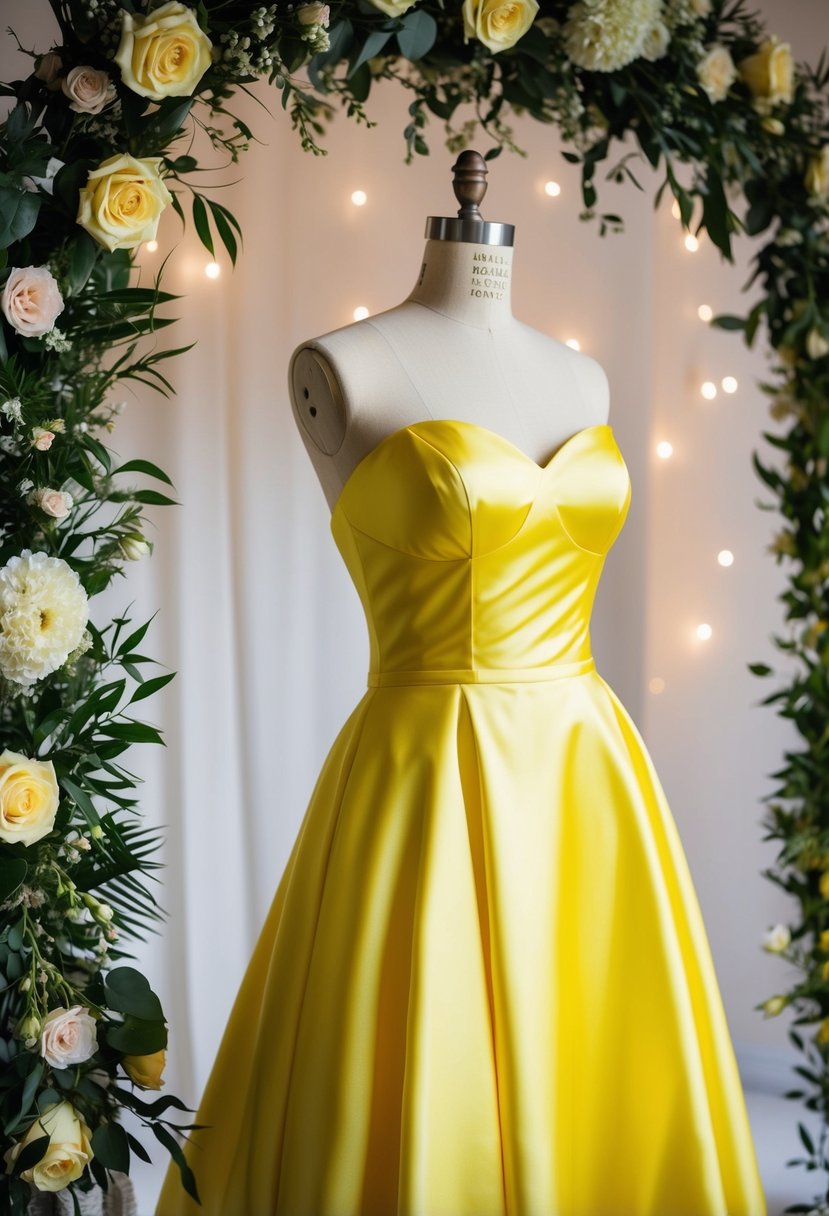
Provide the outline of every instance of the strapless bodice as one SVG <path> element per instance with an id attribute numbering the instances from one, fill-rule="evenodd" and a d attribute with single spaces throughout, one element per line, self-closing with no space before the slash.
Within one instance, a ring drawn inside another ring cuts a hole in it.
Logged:
<path id="1" fill-rule="evenodd" d="M 557 672 L 583 669 L 591 664 L 590 615 L 604 560 L 625 522 L 631 498 L 630 476 L 609 424 L 590 426 L 573 434 L 542 467 L 504 437 L 478 424 L 457 420 L 429 420 L 392 431 L 355 467 L 336 502 L 331 523 L 333 535 L 357 589 L 366 614 L 370 638 L 370 684 L 554 678 Z"/>

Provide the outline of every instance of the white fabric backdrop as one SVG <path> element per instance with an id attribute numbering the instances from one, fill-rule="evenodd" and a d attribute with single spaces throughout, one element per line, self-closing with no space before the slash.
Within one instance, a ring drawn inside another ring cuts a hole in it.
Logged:
<path id="1" fill-rule="evenodd" d="M 98 624 L 131 604 L 136 622 L 159 610 L 142 649 L 179 673 L 171 685 L 144 705 L 146 717 L 164 729 L 167 748 L 134 747 L 130 766 L 145 778 L 141 801 L 148 820 L 166 826 L 161 901 L 168 921 L 138 954 L 170 1018 L 167 1087 L 196 1106 L 230 1007 L 328 746 L 363 690 L 368 648 L 359 605 L 329 534 L 328 512 L 293 424 L 286 390 L 287 359 L 297 342 L 349 322 L 357 304 L 376 312 L 401 301 L 415 281 L 426 214 L 452 214 L 449 166 L 438 123 L 430 132 L 432 155 L 406 167 L 402 136 L 407 98 L 385 89 L 370 110 L 381 126 L 369 132 L 338 117 L 326 136 L 327 158 L 303 154 L 276 97 L 258 89 L 273 118 L 247 100 L 240 107 L 263 143 L 215 180 L 243 180 L 218 194 L 244 225 L 245 247 L 238 269 L 210 282 L 202 272 L 208 256 L 170 213 L 161 226 L 159 253 L 140 255 L 147 274 L 175 244 L 164 285 L 187 296 L 173 312 L 185 319 L 161 339 L 199 344 L 174 367 L 178 398 L 133 397 L 109 441 L 121 457 L 152 458 L 171 474 L 181 506 L 150 510 L 156 552 L 92 605 Z M 775 1062 L 787 1058 L 783 1021 L 764 1023 L 752 1006 L 786 984 L 781 964 L 758 949 L 763 930 L 787 913 L 779 893 L 758 875 L 774 854 L 761 840 L 759 798 L 790 736 L 770 710 L 755 709 L 766 688 L 744 670 L 750 660 L 778 661 L 768 636 L 778 626 L 781 573 L 765 550 L 775 519 L 753 506 L 762 490 L 748 459 L 768 421 L 766 398 L 753 385 L 764 369 L 762 351 L 747 353 L 736 338 L 707 330 L 695 316 L 701 301 L 720 311 L 745 311 L 740 291 L 751 249 L 740 249 L 741 268 L 724 267 L 710 245 L 688 255 L 668 198 L 655 216 L 651 202 L 656 179 L 638 165 L 646 194 L 601 181 L 601 202 L 627 218 L 627 234 L 599 239 L 596 224 L 579 224 L 578 174 L 559 157 L 556 132 L 517 121 L 515 135 L 530 156 L 493 162 L 484 214 L 517 224 L 514 308 L 520 318 L 562 339 L 574 336 L 605 366 L 612 386 L 611 420 L 630 469 L 634 494 L 627 525 L 608 560 L 594 615 L 593 642 L 599 668 L 625 702 L 651 749 L 689 855 L 744 1076 L 773 1076 Z M 820 30 L 809 1 L 780 2 L 763 6 L 800 55 L 810 54 Z M 45 4 L 14 0 L 7 16 L 25 44 L 46 48 L 52 28 Z M 158 1165 L 137 1170 L 141 1216 L 150 1216 L 167 1155 L 158 1149 Z M 739 393 L 705 403 L 697 386 L 729 373 L 739 377 Z M 13 43 L 6 38 L 0 65 L 5 80 L 21 71 Z M 665 436 L 675 444 L 675 458 L 659 462 L 652 449 Z M 709 644 L 695 642 L 692 628 L 703 619 L 715 629 Z M 735 566 L 725 571 L 715 561 L 721 546 L 735 550 Z M 542 192 L 549 177 L 563 185 L 557 200 Z M 369 194 L 363 209 L 349 202 L 358 187 Z M 666 679 L 663 694 L 648 691 L 653 675 Z"/>

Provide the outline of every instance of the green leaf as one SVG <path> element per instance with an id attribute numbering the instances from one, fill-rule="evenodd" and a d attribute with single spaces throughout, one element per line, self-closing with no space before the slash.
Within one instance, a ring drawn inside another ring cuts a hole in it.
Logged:
<path id="1" fill-rule="evenodd" d="M 114 724 L 100 728 L 100 733 L 106 737 L 127 742 L 152 742 L 164 744 L 158 729 L 147 724 L 139 722 L 128 722 L 121 724 Z"/>
<path id="2" fill-rule="evenodd" d="M 157 1138 L 167 1149 L 180 1170 L 182 1185 L 187 1194 L 196 1202 L 200 1204 L 195 1177 L 185 1158 L 182 1148 L 164 1125 L 153 1123 L 152 1128 L 153 1132 Z"/>
<path id="3" fill-rule="evenodd" d="M 131 497 L 137 502 L 149 505 L 182 505 L 177 501 L 157 491 L 148 489 L 135 490 Z"/>
<path id="4" fill-rule="evenodd" d="M 772 673 L 772 668 L 766 664 L 762 663 L 752 663 L 748 665 L 748 669 L 754 674 L 758 676 L 766 676 Z"/>
<path id="5" fill-rule="evenodd" d="M 0 902 L 4 902 L 18 889 L 25 879 L 28 867 L 27 863 L 24 859 L 0 855 Z"/>
<path id="6" fill-rule="evenodd" d="M 210 230 L 207 209 L 202 195 L 194 194 L 192 204 L 192 214 L 197 233 L 204 247 L 215 257 L 215 251 L 212 236 Z"/>
<path id="7" fill-rule="evenodd" d="M 0 249 L 4 249 L 27 236 L 34 229 L 41 204 L 41 196 L 35 192 L 0 186 Z"/>
<path id="8" fill-rule="evenodd" d="M 222 207 L 208 199 L 214 223 L 226 249 L 233 265 L 235 266 L 237 255 L 237 242 L 230 224 Z"/>
<path id="9" fill-rule="evenodd" d="M 161 480 L 172 486 L 174 484 L 168 475 L 157 466 L 148 460 L 138 459 L 133 459 L 111 471 L 111 476 L 121 473 L 128 472 L 142 472 Z"/>
<path id="10" fill-rule="evenodd" d="M 352 63 L 347 74 L 349 80 L 356 75 L 369 59 L 377 56 L 387 44 L 394 30 L 374 30 L 367 36 L 355 59 Z"/>
<path id="11" fill-rule="evenodd" d="M 167 1032 L 163 1021 L 150 1021 L 127 1015 L 122 1023 L 110 1023 L 106 1029 L 106 1039 L 111 1048 L 123 1054 L 152 1054 L 167 1046 Z"/>
<path id="12" fill-rule="evenodd" d="M 87 793 L 68 777 L 64 776 L 60 778 L 60 783 L 70 795 L 89 823 L 95 825 L 100 824 L 100 817 Z"/>
<path id="13" fill-rule="evenodd" d="M 723 314 L 715 317 L 709 322 L 710 326 L 727 330 L 734 331 L 743 330 L 746 324 L 745 319 L 734 315 Z"/>
<path id="14" fill-rule="evenodd" d="M 51 1141 L 51 1137 L 47 1134 L 36 1138 L 24 1147 L 16 1159 L 12 1172 L 17 1175 L 37 1164 L 43 1157 Z"/>
<path id="15" fill-rule="evenodd" d="M 176 672 L 170 673 L 147 680 L 140 684 L 133 694 L 130 700 L 130 704 L 150 696 L 163 687 L 175 678 Z"/>
<path id="16" fill-rule="evenodd" d="M 88 280 L 96 261 L 100 247 L 87 232 L 81 229 L 72 246 L 69 262 L 69 281 L 72 292 L 76 293 L 80 291 Z"/>
<path id="17" fill-rule="evenodd" d="M 130 1014 L 137 1018 L 153 1021 L 163 1021 L 163 1011 L 158 997 L 152 990 L 146 978 L 138 971 L 132 967 L 122 966 L 107 973 L 104 977 L 105 1000 L 108 1007 L 122 1013 Z"/>
<path id="18" fill-rule="evenodd" d="M 119 1123 L 111 1121 L 101 1124 L 93 1133 L 91 1139 L 92 1148 L 96 1159 L 106 1168 L 128 1174 L 130 1159 L 130 1146 L 126 1131 Z"/>
<path id="19" fill-rule="evenodd" d="M 437 23 L 432 15 L 421 9 L 416 9 L 407 13 L 402 20 L 402 27 L 396 32 L 396 38 L 401 54 L 410 60 L 415 61 L 424 57 L 432 48 L 435 42 L 438 30 Z"/>

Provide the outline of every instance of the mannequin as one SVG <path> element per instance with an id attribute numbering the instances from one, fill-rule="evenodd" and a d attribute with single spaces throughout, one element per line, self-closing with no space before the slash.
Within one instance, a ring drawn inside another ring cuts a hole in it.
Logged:
<path id="1" fill-rule="evenodd" d="M 478 208 L 486 189 L 486 163 L 477 152 L 463 152 L 453 169 L 455 194 L 461 204 L 457 218 L 429 217 L 425 252 L 417 283 L 405 301 L 389 310 L 301 344 L 292 356 L 289 373 L 292 406 L 302 437 L 331 509 L 356 465 L 385 437 L 397 430 L 429 418 L 463 420 L 495 431 L 541 465 L 578 430 L 607 422 L 609 407 L 608 379 L 599 362 L 516 320 L 510 307 L 514 227 L 483 221 Z"/>

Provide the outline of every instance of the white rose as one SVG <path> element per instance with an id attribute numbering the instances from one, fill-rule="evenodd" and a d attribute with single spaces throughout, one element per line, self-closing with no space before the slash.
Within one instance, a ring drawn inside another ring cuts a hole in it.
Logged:
<path id="1" fill-rule="evenodd" d="M 64 1068 L 84 1062 L 93 1056 L 98 1049 L 96 1021 L 83 1005 L 74 1005 L 70 1008 L 58 1007 L 52 1010 L 44 1020 L 40 1036 L 40 1053 L 51 1067 Z"/>
<path id="2" fill-rule="evenodd" d="M 790 943 L 791 939 L 791 935 L 787 926 L 779 924 L 771 929 L 766 935 L 764 941 L 764 947 L 768 952 L 779 953 L 786 949 Z"/>
<path id="3" fill-rule="evenodd" d="M 97 114 L 115 98 L 115 87 L 106 72 L 86 65 L 73 67 L 63 80 L 61 85 L 63 93 L 69 98 L 69 108 L 78 113 Z"/>
<path id="4" fill-rule="evenodd" d="M 464 0 L 462 9 L 465 39 L 473 37 L 482 42 L 493 54 L 512 47 L 527 33 L 539 11 L 538 0 Z"/>
<path id="5" fill-rule="evenodd" d="M 5 1154 L 7 1172 L 11 1170 L 21 1150 L 34 1140 L 46 1135 L 50 1136 L 50 1142 L 41 1160 L 21 1173 L 22 1180 L 33 1184 L 37 1190 L 56 1192 L 64 1189 L 73 1181 L 80 1179 L 94 1155 L 91 1144 L 91 1130 L 69 1101 L 63 1101 L 49 1107 L 31 1124 L 22 1140 L 13 1145 Z"/>
<path id="6" fill-rule="evenodd" d="M 43 488 L 36 492 L 35 500 L 36 504 L 45 513 L 56 519 L 63 519 L 69 514 L 74 502 L 71 494 L 60 490 L 49 488 Z"/>
<path id="7" fill-rule="evenodd" d="M 664 22 L 657 20 L 650 28 L 643 43 L 641 55 L 649 61 L 655 61 L 663 57 L 667 52 L 670 40 L 670 32 Z"/>
<path id="8" fill-rule="evenodd" d="M 63 299 L 54 276 L 45 266 L 30 266 L 11 270 L 0 299 L 0 306 L 7 321 L 17 333 L 29 337 L 40 337 L 52 329 L 58 316 L 64 307 Z"/>
<path id="9" fill-rule="evenodd" d="M 20 843 L 27 847 L 52 831 L 59 804 L 59 789 L 53 762 L 38 760 L 6 748 L 0 755 L 0 840 L 9 844 Z"/>
<path id="10" fill-rule="evenodd" d="M 730 53 L 726 47 L 718 44 L 711 48 L 708 54 L 697 64 L 697 77 L 702 87 L 712 102 L 723 101 L 737 76 L 736 68 Z"/>

